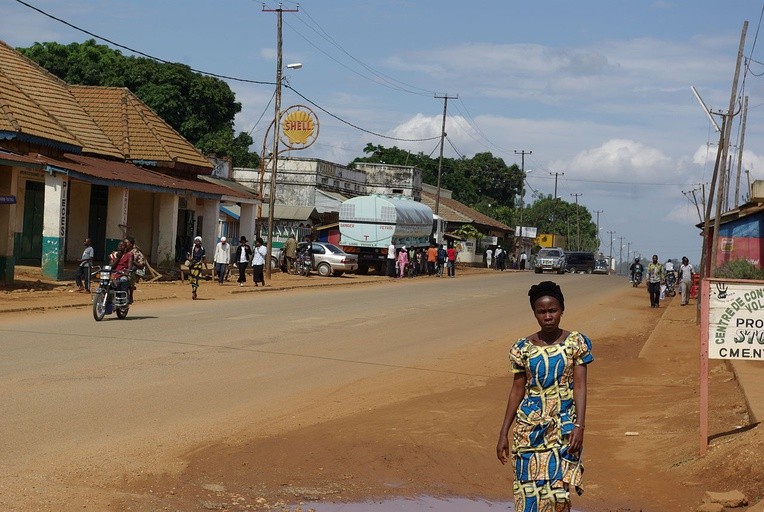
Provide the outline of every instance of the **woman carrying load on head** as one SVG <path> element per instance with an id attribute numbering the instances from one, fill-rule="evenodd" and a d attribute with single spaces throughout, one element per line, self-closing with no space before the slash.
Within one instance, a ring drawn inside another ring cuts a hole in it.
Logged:
<path id="1" fill-rule="evenodd" d="M 559 286 L 551 281 L 545 281 L 531 287 L 529 294 L 531 307 L 540 328 L 537 332 L 518 340 L 511 348 L 509 357 L 514 377 L 496 450 L 498 459 L 504 464 L 509 460 L 509 427 L 515 423 L 511 451 L 515 466 L 513 489 L 516 511 L 561 512 L 570 511 L 570 487 L 580 495 L 583 470 L 581 460 L 586 416 L 587 366 L 593 360 L 590 340 L 580 332 L 563 330 L 559 325 L 564 311 L 564 298 Z"/>

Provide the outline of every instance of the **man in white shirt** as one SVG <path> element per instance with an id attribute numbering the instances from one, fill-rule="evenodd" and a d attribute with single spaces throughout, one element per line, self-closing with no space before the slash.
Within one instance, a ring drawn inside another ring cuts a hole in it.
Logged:
<path id="1" fill-rule="evenodd" d="M 687 305 L 689 301 L 690 291 L 692 284 L 693 267 L 689 262 L 688 257 L 682 257 L 682 264 L 679 269 L 679 277 L 681 300 L 681 305 Z"/>
<path id="2" fill-rule="evenodd" d="M 224 235 L 216 246 L 214 254 L 214 265 L 219 284 L 222 285 L 227 271 L 227 268 L 231 258 L 231 246 L 227 243 L 227 239 Z"/>
<path id="3" fill-rule="evenodd" d="M 386 262 L 387 262 L 386 274 L 390 277 L 396 277 L 395 268 L 396 256 L 397 258 L 395 245 L 391 242 L 388 247 L 387 258 Z"/>
<path id="4" fill-rule="evenodd" d="M 75 277 L 76 283 L 78 287 L 78 292 L 85 293 L 90 293 L 90 271 L 94 256 L 94 250 L 91 246 L 92 242 L 90 238 L 86 238 L 84 242 L 85 249 L 84 250 Z"/>

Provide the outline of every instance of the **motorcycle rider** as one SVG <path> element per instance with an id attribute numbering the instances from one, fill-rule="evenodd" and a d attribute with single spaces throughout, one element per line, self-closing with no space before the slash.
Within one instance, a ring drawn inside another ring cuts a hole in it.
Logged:
<path id="1" fill-rule="evenodd" d="M 644 268 L 640 261 L 640 258 L 636 257 L 634 261 L 629 268 L 630 272 L 630 282 L 634 282 L 636 272 L 644 273 Z"/>
<path id="2" fill-rule="evenodd" d="M 132 301 L 130 290 L 131 286 L 130 281 L 130 277 L 134 264 L 134 256 L 131 251 L 125 250 L 120 257 L 113 269 L 115 274 L 116 290 L 127 292 L 128 296 L 128 302 Z"/>

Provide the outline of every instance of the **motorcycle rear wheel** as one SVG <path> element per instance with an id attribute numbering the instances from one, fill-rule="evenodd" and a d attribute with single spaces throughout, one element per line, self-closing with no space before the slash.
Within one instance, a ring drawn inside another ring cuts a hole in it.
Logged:
<path id="1" fill-rule="evenodd" d="M 103 303 L 103 298 L 104 292 L 100 290 L 94 294 L 93 299 L 93 316 L 96 321 L 100 321 L 104 318 L 105 314 L 105 307 Z"/>

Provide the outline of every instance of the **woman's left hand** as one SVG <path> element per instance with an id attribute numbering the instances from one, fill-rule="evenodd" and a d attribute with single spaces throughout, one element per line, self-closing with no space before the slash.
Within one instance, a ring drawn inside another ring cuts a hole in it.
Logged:
<path id="1" fill-rule="evenodd" d="M 569 445 L 569 452 L 574 455 L 580 456 L 583 445 L 584 432 L 584 428 L 576 426 L 573 430 L 570 436 Z"/>

